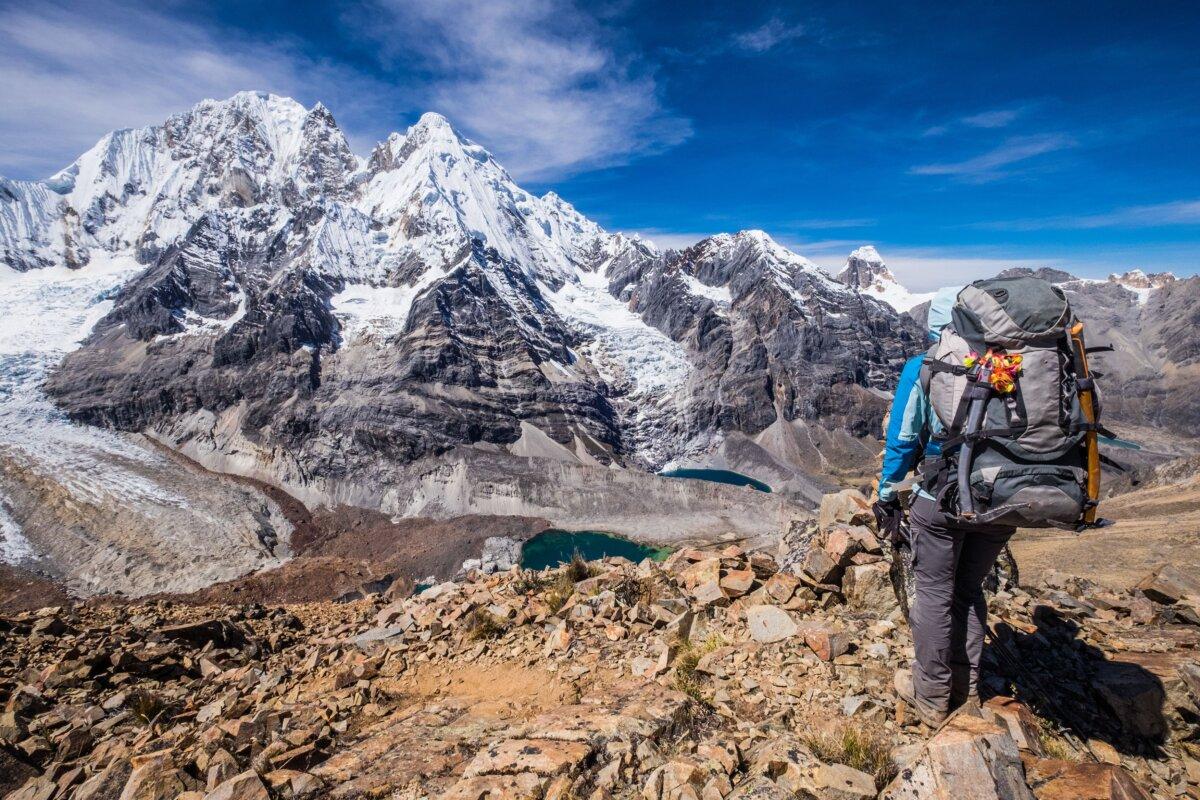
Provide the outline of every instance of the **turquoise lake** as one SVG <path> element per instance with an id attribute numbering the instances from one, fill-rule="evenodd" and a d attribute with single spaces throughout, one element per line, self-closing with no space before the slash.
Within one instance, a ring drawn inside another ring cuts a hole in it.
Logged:
<path id="1" fill-rule="evenodd" d="M 773 491 L 769 485 L 751 477 L 734 471 L 717 469 L 695 468 L 685 468 L 665 471 L 659 474 L 666 477 L 704 480 L 738 486 L 749 486 L 759 491 L 768 492 Z"/>
<path id="2" fill-rule="evenodd" d="M 1142 450 L 1141 446 L 1131 441 L 1115 438 L 1100 436 L 1098 439 L 1100 444 L 1133 450 Z"/>
<path id="3" fill-rule="evenodd" d="M 648 557 L 654 560 L 661 560 L 669 554 L 669 549 L 645 545 L 607 533 L 596 531 L 570 531 L 551 529 L 538 534 L 523 544 L 521 553 L 520 566 L 527 569 L 540 570 L 570 562 L 574 554 L 578 553 L 584 560 L 594 560 L 609 556 L 620 556 L 637 563 Z"/>

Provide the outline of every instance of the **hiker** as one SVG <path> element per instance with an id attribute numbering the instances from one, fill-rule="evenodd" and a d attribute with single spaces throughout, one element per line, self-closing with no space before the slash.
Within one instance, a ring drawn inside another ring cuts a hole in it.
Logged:
<path id="1" fill-rule="evenodd" d="M 908 616 L 916 650 L 912 668 L 896 674 L 896 691 L 926 724 L 936 727 L 956 708 L 978 699 L 977 687 L 988 612 L 982 583 L 1018 526 L 1063 528 L 1078 531 L 1107 524 L 1097 518 L 1101 460 L 1110 463 L 1097 449 L 1100 406 L 1087 354 L 1111 348 L 1086 348 L 1082 323 L 1074 316 L 1063 290 L 1042 280 L 1019 276 L 978 281 L 961 289 L 943 289 L 934 296 L 928 313 L 929 351 L 906 362 L 892 403 L 875 512 L 880 529 L 900 546 L 907 530 L 896 485 L 918 466 L 920 475 L 907 514 L 915 586 Z"/>
<path id="2" fill-rule="evenodd" d="M 897 691 L 925 723 L 935 728 L 955 709 L 976 696 L 987 609 L 981 584 L 1016 528 L 1009 526 L 961 526 L 939 510 L 932 495 L 917 486 L 908 513 L 915 580 L 915 596 L 910 619 L 916 654 L 912 669 L 897 674 Z M 923 459 L 941 453 L 934 435 L 943 431 L 919 377 L 926 353 L 908 359 L 901 373 L 890 414 L 875 513 L 888 533 L 899 537 L 903 513 L 896 488 Z M 948 323 L 959 287 L 941 289 L 932 301 L 928 314 L 929 339 L 935 342 Z"/>

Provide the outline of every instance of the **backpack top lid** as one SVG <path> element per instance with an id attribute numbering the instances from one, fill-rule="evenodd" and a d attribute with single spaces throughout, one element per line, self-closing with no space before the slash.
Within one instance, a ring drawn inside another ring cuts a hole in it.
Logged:
<path id="1" fill-rule="evenodd" d="M 953 314 L 955 328 L 967 341 L 1011 348 L 1047 345 L 1064 335 L 1064 330 L 1075 321 L 1064 292 L 1058 287 L 1038 278 L 1024 276 L 979 280 L 967 286 L 959 293 Z"/>

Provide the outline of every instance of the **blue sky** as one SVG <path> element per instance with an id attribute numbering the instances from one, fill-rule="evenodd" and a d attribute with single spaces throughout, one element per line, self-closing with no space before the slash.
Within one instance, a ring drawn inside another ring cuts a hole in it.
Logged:
<path id="1" fill-rule="evenodd" d="M 432 109 L 487 147 L 531 191 L 555 190 L 610 229 L 642 232 L 662 245 L 678 245 L 718 231 L 760 228 L 823 265 L 836 268 L 858 243 L 875 243 L 903 281 L 918 289 L 974 277 L 1014 264 L 1062 266 L 1090 276 L 1133 267 L 1193 274 L 1200 265 L 1200 5 L 1191 2 L 721 3 L 616 2 L 576 4 L 561 0 L 380 0 L 368 3 L 242 2 L 232 3 L 0 2 L 0 175 L 40 178 L 62 167 L 110 128 L 153 123 L 200 100 L 254 87 L 329 105 L 359 152 Z"/>

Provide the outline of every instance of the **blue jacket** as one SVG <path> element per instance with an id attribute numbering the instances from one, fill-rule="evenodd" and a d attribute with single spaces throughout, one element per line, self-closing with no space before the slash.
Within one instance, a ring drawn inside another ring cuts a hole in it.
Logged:
<path id="1" fill-rule="evenodd" d="M 885 448 L 878 490 L 880 501 L 887 501 L 894 498 L 896 484 L 904 480 L 914 468 L 923 454 L 938 455 L 940 451 L 938 444 L 930 440 L 932 435 L 941 431 L 942 427 L 921 384 L 920 373 L 925 354 L 923 353 L 909 359 L 904 365 L 894 396 L 886 436 Z"/>

